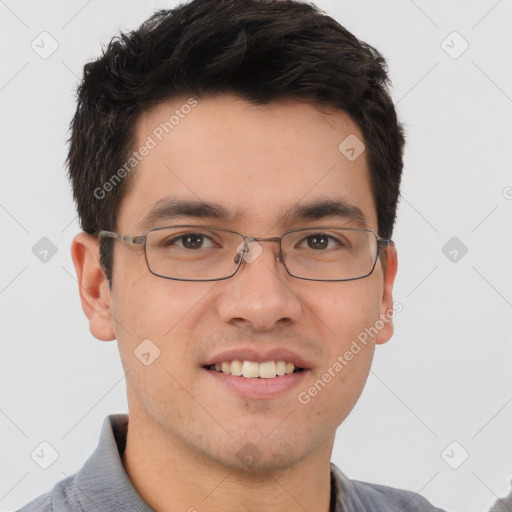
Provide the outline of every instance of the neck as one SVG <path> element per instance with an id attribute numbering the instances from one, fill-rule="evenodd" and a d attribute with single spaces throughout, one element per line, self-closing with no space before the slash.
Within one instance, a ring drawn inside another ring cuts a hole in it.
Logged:
<path id="1" fill-rule="evenodd" d="M 214 458 L 198 452 L 159 426 L 148 422 L 144 416 L 130 413 L 126 447 L 122 458 L 123 464 L 132 484 L 147 504 L 157 512 L 169 512 L 177 510 L 192 512 L 231 512 L 243 510 L 277 512 L 305 512 L 330 512 L 330 459 L 335 434 L 325 440 L 319 449 L 288 468 L 262 471 L 242 470 L 219 463 Z"/>

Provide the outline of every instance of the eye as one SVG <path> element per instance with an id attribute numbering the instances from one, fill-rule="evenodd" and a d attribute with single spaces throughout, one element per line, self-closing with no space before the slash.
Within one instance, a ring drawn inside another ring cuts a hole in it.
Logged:
<path id="1" fill-rule="evenodd" d="M 214 247 L 215 245 L 210 237 L 200 233 L 188 233 L 166 239 L 162 243 L 163 246 L 166 247 L 174 245 L 185 249 L 196 250 L 198 249 Z"/>
<path id="2" fill-rule="evenodd" d="M 308 236 L 304 238 L 303 242 L 306 241 L 307 243 L 307 249 L 319 250 L 323 250 L 329 248 L 335 248 L 332 246 L 340 247 L 347 246 L 344 242 L 337 239 L 324 233 L 316 233 Z"/>

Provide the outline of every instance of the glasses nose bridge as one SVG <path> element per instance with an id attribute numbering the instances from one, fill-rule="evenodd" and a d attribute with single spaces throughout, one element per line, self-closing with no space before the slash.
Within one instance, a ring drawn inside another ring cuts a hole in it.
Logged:
<path id="1" fill-rule="evenodd" d="M 246 235 L 245 240 L 249 242 L 252 241 L 263 241 L 276 242 L 280 243 L 282 238 L 283 237 L 255 237 L 247 236 Z"/>
<path id="2" fill-rule="evenodd" d="M 277 262 L 278 261 L 282 260 L 282 245 L 281 247 L 282 235 L 281 237 L 275 236 L 277 237 L 259 237 L 245 236 L 244 239 L 244 247 L 246 247 L 249 243 L 256 242 L 274 242 L 278 243 L 279 249 L 279 253 L 277 258 Z"/>

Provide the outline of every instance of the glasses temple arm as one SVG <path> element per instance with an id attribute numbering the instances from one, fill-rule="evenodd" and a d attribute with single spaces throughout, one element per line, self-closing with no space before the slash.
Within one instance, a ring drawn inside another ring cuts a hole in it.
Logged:
<path id="1" fill-rule="evenodd" d="M 144 245 L 146 238 L 145 236 L 132 236 L 120 235 L 117 233 L 109 231 L 99 231 L 98 236 L 113 238 L 131 244 L 137 244 Z"/>

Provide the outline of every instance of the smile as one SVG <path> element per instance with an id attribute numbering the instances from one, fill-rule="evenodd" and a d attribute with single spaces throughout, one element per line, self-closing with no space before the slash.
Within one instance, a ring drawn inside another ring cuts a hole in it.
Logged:
<path id="1" fill-rule="evenodd" d="M 232 375 L 240 377 L 268 379 L 300 372 L 305 369 L 297 367 L 292 363 L 280 360 L 278 361 L 271 361 L 259 362 L 244 360 L 234 360 L 210 365 L 203 367 L 209 370 Z"/>

